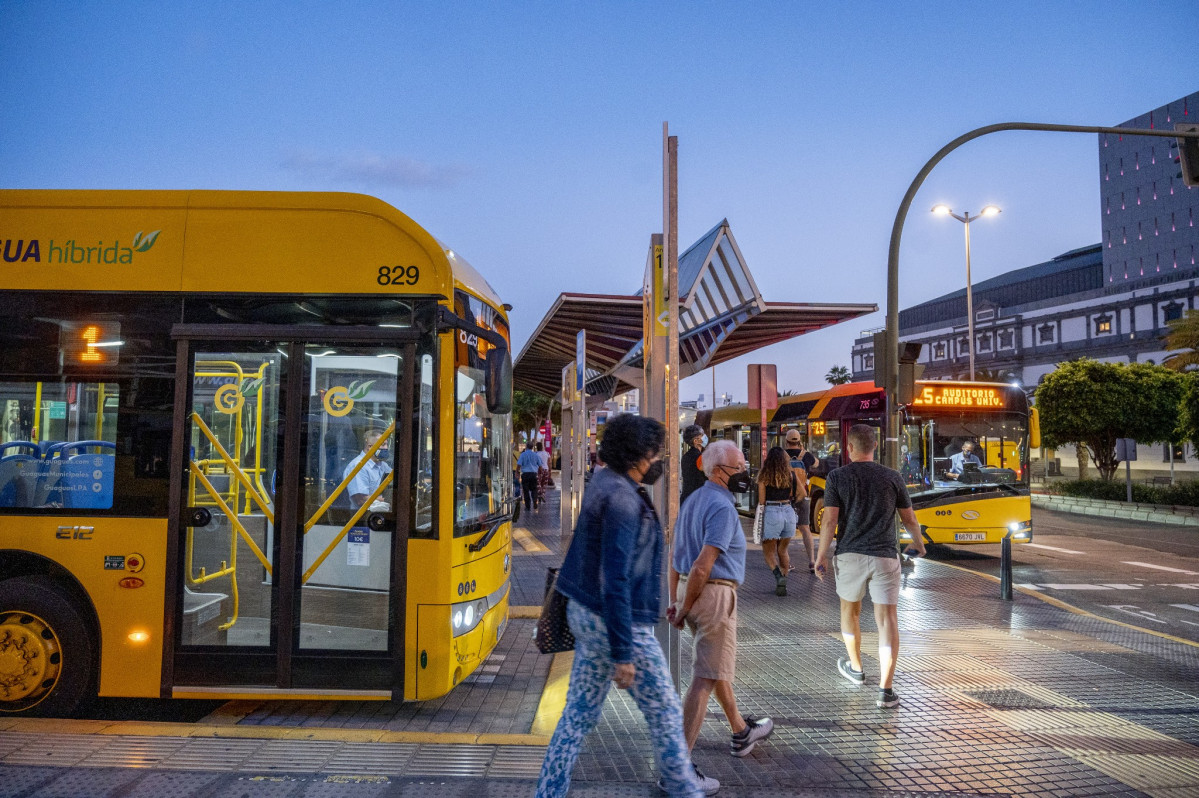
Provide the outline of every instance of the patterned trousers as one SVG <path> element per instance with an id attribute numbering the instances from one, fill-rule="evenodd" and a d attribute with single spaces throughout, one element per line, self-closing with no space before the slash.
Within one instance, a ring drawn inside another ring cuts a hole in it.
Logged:
<path id="1" fill-rule="evenodd" d="M 569 792 L 571 775 L 583 738 L 599 721 L 614 671 L 606 628 L 602 618 L 573 600 L 568 603 L 568 621 L 577 641 L 565 708 L 546 753 L 536 794 L 536 798 L 561 798 Z M 678 798 L 701 798 L 703 794 L 698 785 L 683 733 L 681 707 L 671 679 L 665 658 L 651 625 L 635 624 L 633 638 L 636 676 L 630 693 L 648 724 L 658 766 L 669 795 Z"/>

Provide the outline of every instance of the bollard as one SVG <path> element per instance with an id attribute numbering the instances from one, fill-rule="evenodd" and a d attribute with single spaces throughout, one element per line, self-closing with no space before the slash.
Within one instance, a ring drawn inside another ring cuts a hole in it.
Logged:
<path id="1" fill-rule="evenodd" d="M 1012 601 L 1012 573 L 1011 550 L 1011 541 L 1010 532 L 1003 537 L 1001 543 L 1000 586 L 1001 600 Z"/>

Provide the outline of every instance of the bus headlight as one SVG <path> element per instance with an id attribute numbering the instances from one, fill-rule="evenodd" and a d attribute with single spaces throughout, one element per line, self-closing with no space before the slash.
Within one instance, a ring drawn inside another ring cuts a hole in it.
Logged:
<path id="1" fill-rule="evenodd" d="M 1029 542 L 1032 538 L 1032 524 L 1030 520 L 1023 522 L 1012 522 L 1008 525 L 1008 529 L 1011 539 L 1016 542 Z"/>
<path id="2" fill-rule="evenodd" d="M 457 637 L 472 631 L 478 624 L 486 613 L 488 608 L 487 598 L 482 598 L 452 605 L 451 610 L 451 622 L 453 636 Z"/>

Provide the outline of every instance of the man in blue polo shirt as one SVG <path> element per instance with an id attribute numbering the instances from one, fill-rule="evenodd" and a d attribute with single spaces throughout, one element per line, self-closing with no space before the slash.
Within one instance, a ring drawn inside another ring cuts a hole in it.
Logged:
<path id="1" fill-rule="evenodd" d="M 532 441 L 528 441 L 517 462 L 517 466 L 520 472 L 521 484 L 524 505 L 526 510 L 535 509 L 539 507 L 537 484 L 538 472 L 542 465 L 542 460 L 534 450 Z"/>
<path id="2" fill-rule="evenodd" d="M 732 493 L 749 491 L 751 483 L 744 456 L 732 441 L 722 440 L 711 444 L 703 453 L 703 469 L 708 480 L 691 494 L 681 509 L 676 523 L 669 575 L 670 594 L 677 600 L 667 611 L 667 619 L 679 629 L 686 623 L 694 637 L 693 678 L 683 704 L 684 732 L 689 750 L 693 749 L 705 717 L 710 696 L 714 693 L 731 727 L 731 755 L 743 758 L 774 730 L 771 718 L 741 717 L 732 688 L 736 665 L 737 587 L 745 578 L 746 540 Z"/>

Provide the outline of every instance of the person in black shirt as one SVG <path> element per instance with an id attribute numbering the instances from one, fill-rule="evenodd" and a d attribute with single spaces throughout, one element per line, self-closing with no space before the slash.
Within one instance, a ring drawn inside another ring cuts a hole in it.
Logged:
<path id="1" fill-rule="evenodd" d="M 817 459 L 803 447 L 799 430 L 791 429 L 785 434 L 786 452 L 790 459 L 790 465 L 798 483 L 795 498 L 795 506 L 797 521 L 797 529 L 800 533 L 807 557 L 809 573 L 815 573 L 814 546 L 810 520 L 811 512 L 808 480 Z"/>
<path id="2" fill-rule="evenodd" d="M 693 424 L 685 428 L 682 439 L 689 444 L 689 450 L 683 455 L 680 468 L 681 484 L 681 490 L 680 505 L 693 492 L 706 482 L 707 478 L 699 464 L 701 454 L 703 450 L 704 431 L 699 425 Z"/>
<path id="3" fill-rule="evenodd" d="M 825 506 L 816 561 L 817 576 L 823 580 L 827 568 L 828 554 L 839 521 L 841 531 L 834 558 L 834 568 L 841 611 L 841 629 L 848 656 L 837 661 L 839 673 L 853 684 L 863 684 L 865 680 L 861 658 L 860 616 L 862 599 L 869 587 L 879 634 L 880 682 L 876 707 L 889 708 L 899 705 L 899 698 L 891 687 L 899 651 L 897 604 L 901 581 L 901 570 L 894 524 L 896 511 L 913 540 L 908 549 L 922 556 L 925 550 L 920 528 L 902 477 L 895 471 L 872 461 L 877 444 L 874 427 L 858 423 L 849 430 L 847 445 L 850 464 L 828 473 L 824 497 Z"/>
<path id="4" fill-rule="evenodd" d="M 767 565 L 776 579 L 776 596 L 787 596 L 787 574 L 791 569 L 788 548 L 797 526 L 796 514 L 794 504 L 798 488 L 798 480 L 785 451 L 780 447 L 771 447 L 758 475 L 758 503 L 764 507 L 761 540 L 763 554 Z"/>

